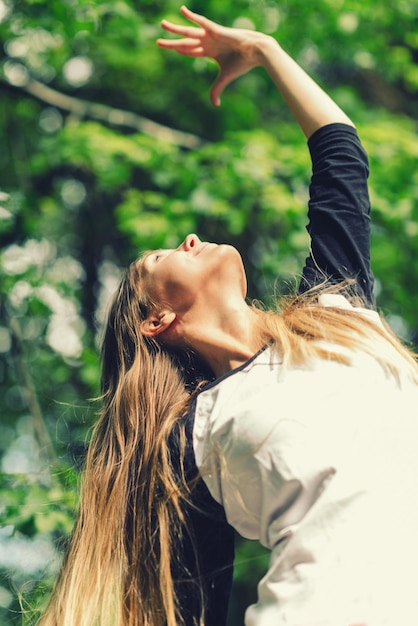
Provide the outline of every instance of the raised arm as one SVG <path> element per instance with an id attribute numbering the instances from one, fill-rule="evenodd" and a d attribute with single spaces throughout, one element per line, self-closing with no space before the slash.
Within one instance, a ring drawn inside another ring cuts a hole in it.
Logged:
<path id="1" fill-rule="evenodd" d="M 306 261 L 299 291 L 304 291 L 326 279 L 336 282 L 352 277 L 357 280 L 358 293 L 370 307 L 374 307 L 373 288 L 373 277 L 370 266 L 370 207 L 367 183 L 368 161 L 351 120 L 322 89 L 282 48 L 274 38 L 259 32 L 220 26 L 207 18 L 192 12 L 183 6 L 181 10 L 183 16 L 198 26 L 177 25 L 165 20 L 161 24 L 168 32 L 179 35 L 180 39 L 158 39 L 158 46 L 192 57 L 210 57 L 218 63 L 219 73 L 210 93 L 214 105 L 219 105 L 221 92 L 235 79 L 257 66 L 264 66 L 308 140 L 313 164 L 313 175 L 310 187 L 309 218 L 308 230 L 311 238 L 310 254 Z"/>
<path id="2" fill-rule="evenodd" d="M 308 138 L 320 127 L 337 122 L 353 126 L 352 122 L 340 108 L 306 73 L 282 48 L 274 38 L 256 31 L 224 27 L 206 18 L 191 11 L 184 6 L 180 9 L 184 17 L 198 25 L 197 27 L 177 25 L 165 20 L 161 23 L 164 29 L 181 37 L 181 39 L 159 39 L 157 42 L 160 47 L 173 50 L 181 54 L 193 57 L 208 57 L 213 59 L 219 64 L 219 73 L 211 91 L 211 100 L 216 107 L 220 104 L 220 95 L 227 85 L 256 66 L 264 67 L 274 82 L 302 130 Z"/>

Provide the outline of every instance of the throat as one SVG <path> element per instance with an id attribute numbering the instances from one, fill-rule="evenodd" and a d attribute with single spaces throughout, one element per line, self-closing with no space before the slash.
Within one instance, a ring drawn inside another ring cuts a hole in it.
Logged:
<path id="1" fill-rule="evenodd" d="M 257 346 L 257 347 L 239 350 L 237 350 L 235 354 L 230 354 L 226 356 L 225 360 L 217 359 L 211 366 L 214 372 L 216 377 L 218 378 L 239 367 L 251 358 L 258 351 L 261 346 Z"/>
<path id="2" fill-rule="evenodd" d="M 220 326 L 210 328 L 206 327 L 205 332 L 199 336 L 195 336 L 193 343 L 193 347 L 204 359 L 208 364 L 217 378 L 242 365 L 262 348 L 264 342 L 258 331 L 254 312 L 248 308 L 248 315 L 237 323 L 231 328 Z"/>

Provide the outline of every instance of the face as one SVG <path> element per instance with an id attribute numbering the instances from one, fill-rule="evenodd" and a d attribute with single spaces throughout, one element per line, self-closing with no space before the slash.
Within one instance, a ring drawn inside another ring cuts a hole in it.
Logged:
<path id="1" fill-rule="evenodd" d="M 149 253 L 142 259 L 142 271 L 144 287 L 153 302 L 160 307 L 169 309 L 180 315 L 196 307 L 221 306 L 224 298 L 238 297 L 245 298 L 246 292 L 246 278 L 241 256 L 233 246 L 202 242 L 196 235 L 192 234 L 187 236 L 178 248 L 158 250 Z"/>

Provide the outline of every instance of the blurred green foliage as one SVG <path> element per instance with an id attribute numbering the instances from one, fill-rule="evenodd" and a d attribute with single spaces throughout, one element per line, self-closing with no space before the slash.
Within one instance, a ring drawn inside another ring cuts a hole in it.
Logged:
<path id="1" fill-rule="evenodd" d="M 177 1 L 0 0 L 0 123 L 2 143 L 0 151 L 0 381 L 1 438 L 0 623 L 5 626 L 21 623 L 19 597 L 28 611 L 45 603 L 77 505 L 78 470 L 96 413 L 99 373 L 97 342 L 107 302 L 123 268 L 143 250 L 176 245 L 189 232 L 198 232 L 204 239 L 235 244 L 241 252 L 249 275 L 249 296 L 268 300 L 277 278 L 279 292 L 293 285 L 307 252 L 306 205 L 310 163 L 305 142 L 267 76 L 258 68 L 229 87 L 220 109 L 212 108 L 207 93 L 217 70 L 211 62 L 187 59 L 159 50 L 155 44 L 163 17 L 180 20 Z M 379 305 L 395 328 L 408 340 L 418 343 L 418 263 L 416 258 L 418 227 L 418 144 L 416 140 L 418 105 L 418 6 L 415 0 L 400 0 L 377 4 L 369 0 L 318 0 L 314 2 L 261 0 L 194 0 L 189 7 L 225 24 L 260 29 L 277 37 L 285 48 L 326 87 L 357 124 L 371 160 L 371 193 L 373 204 L 373 261 Z M 256 583 L 266 568 L 268 556 L 255 542 L 239 541 L 230 625 L 240 624 L 245 606 L 256 597 Z"/>

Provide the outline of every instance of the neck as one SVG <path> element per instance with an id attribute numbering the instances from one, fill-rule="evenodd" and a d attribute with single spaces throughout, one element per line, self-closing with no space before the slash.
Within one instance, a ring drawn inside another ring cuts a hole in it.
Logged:
<path id="1" fill-rule="evenodd" d="M 256 314 L 244 301 L 243 306 L 235 307 L 231 310 L 226 311 L 224 315 L 218 316 L 213 319 L 207 319 L 203 324 L 201 319 L 195 327 L 192 323 L 188 328 L 187 335 L 187 342 L 210 366 L 216 377 L 221 376 L 244 363 L 262 347 L 256 328 Z"/>

